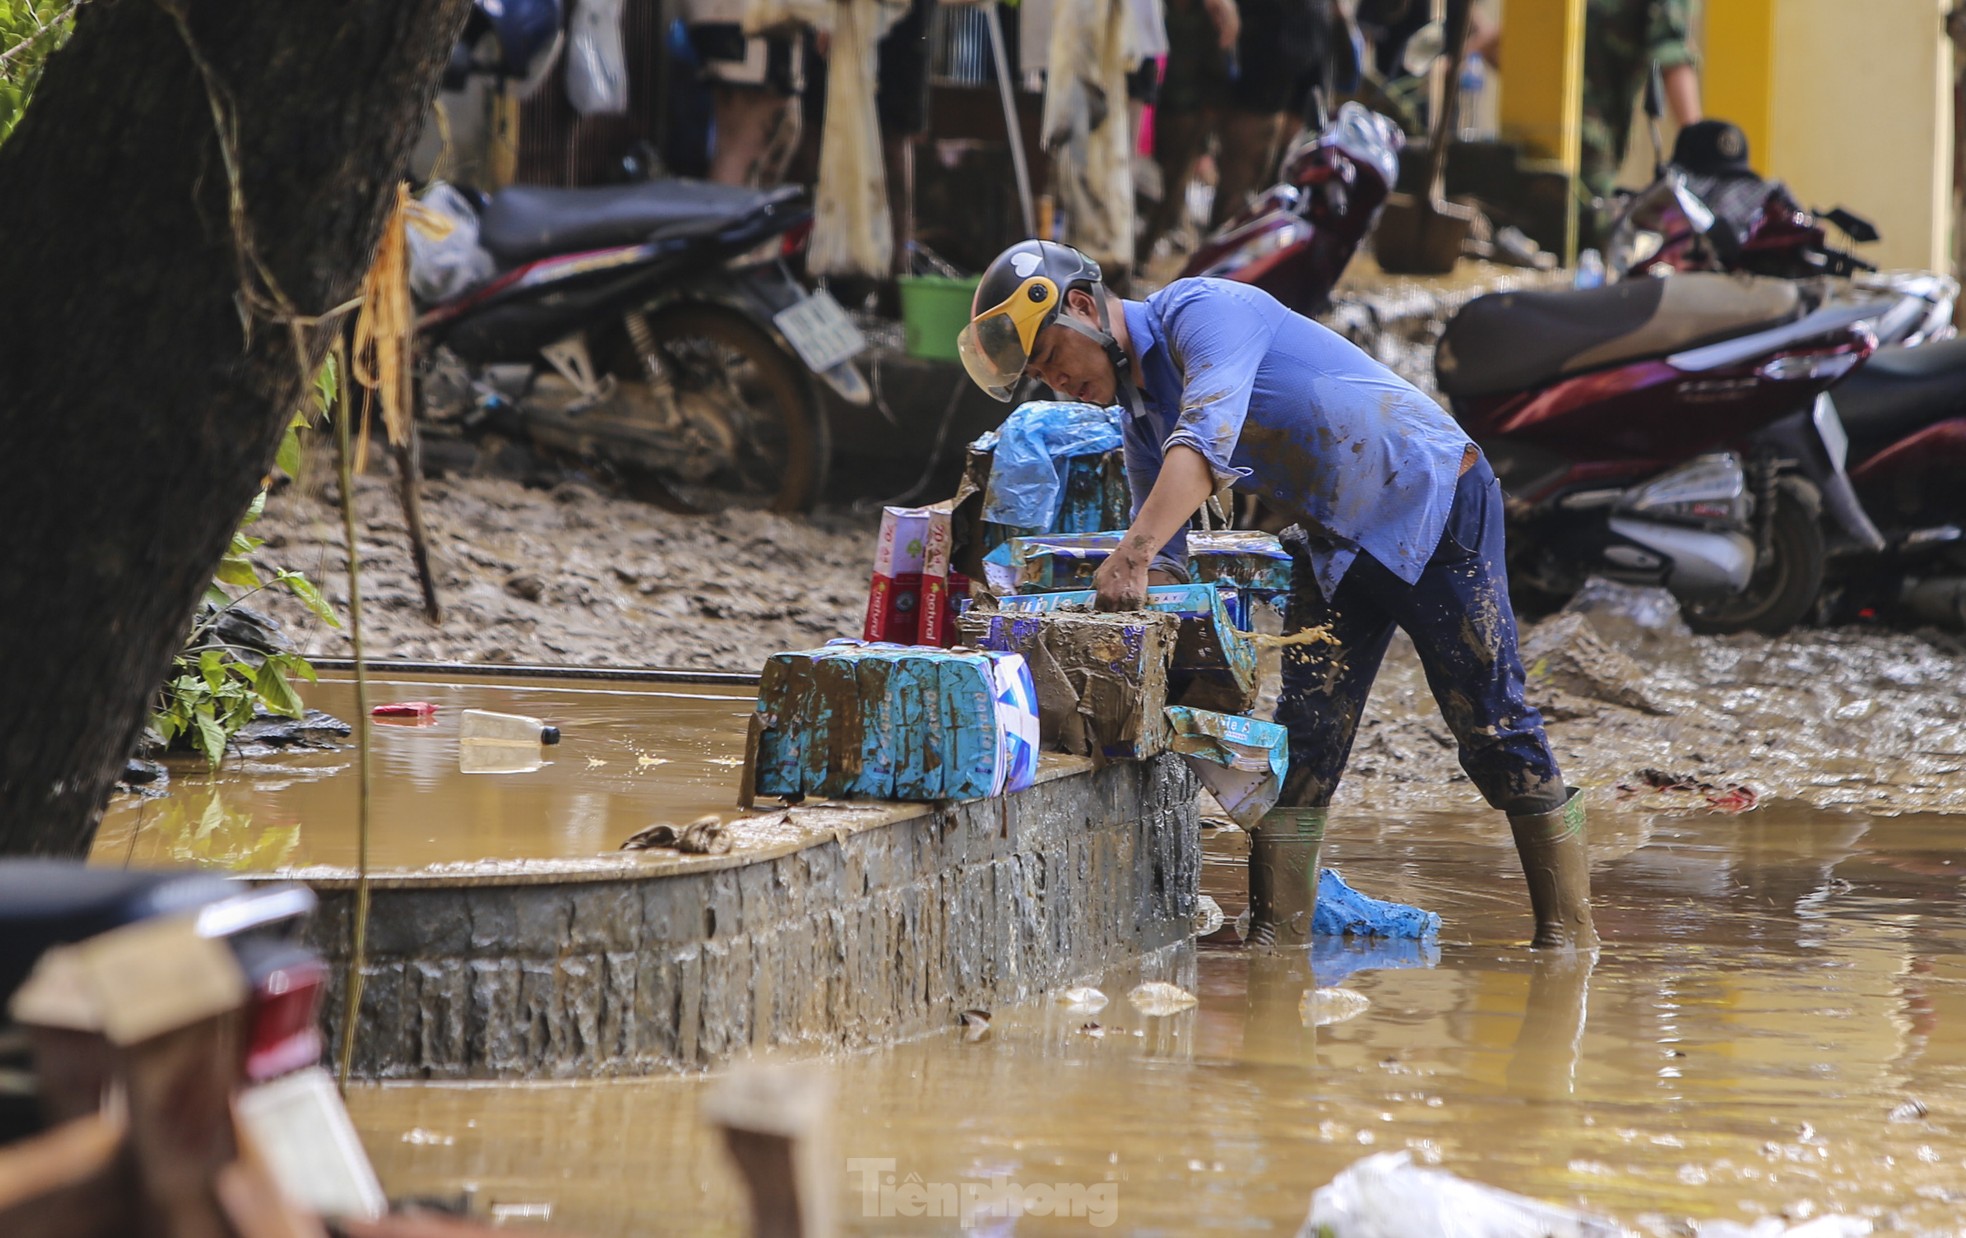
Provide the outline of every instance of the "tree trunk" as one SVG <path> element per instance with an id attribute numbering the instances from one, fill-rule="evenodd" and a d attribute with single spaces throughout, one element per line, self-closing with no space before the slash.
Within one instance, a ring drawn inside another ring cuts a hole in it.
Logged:
<path id="1" fill-rule="evenodd" d="M 328 336 L 309 329 L 301 358 L 274 302 L 317 316 L 354 297 L 468 0 L 297 0 L 244 4 L 207 0 L 89 0 L 68 45 L 51 59 L 23 121 L 0 150 L 0 421 L 7 446 L 0 521 L 9 543 L 0 575 L 0 854 L 82 854 L 203 589 L 261 479 Z M 252 256 L 244 261 L 231 218 L 231 162 Z M 223 144 L 213 96 L 236 138 Z"/>

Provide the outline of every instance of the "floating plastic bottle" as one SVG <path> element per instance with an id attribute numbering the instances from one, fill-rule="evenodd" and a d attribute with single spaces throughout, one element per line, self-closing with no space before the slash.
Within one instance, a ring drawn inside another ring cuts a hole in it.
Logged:
<path id="1" fill-rule="evenodd" d="M 460 722 L 459 767 L 462 773 L 523 773 L 538 769 L 545 764 L 543 747 L 559 743 L 559 729 L 532 717 L 479 710 L 464 710 Z"/>

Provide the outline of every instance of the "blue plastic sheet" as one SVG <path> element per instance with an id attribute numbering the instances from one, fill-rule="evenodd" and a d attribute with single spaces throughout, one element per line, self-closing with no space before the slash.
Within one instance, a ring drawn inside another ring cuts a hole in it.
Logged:
<path id="1" fill-rule="evenodd" d="M 1028 402 L 1011 413 L 999 430 L 981 516 L 986 522 L 1042 530 L 1054 530 L 1059 519 L 1067 461 L 1079 456 L 1104 454 L 1121 446 L 1121 410 L 1084 404 L 1064 402 Z"/>
<path id="2" fill-rule="evenodd" d="M 1428 969 L 1438 965 L 1440 952 L 1437 941 L 1432 936 L 1423 940 L 1327 936 L 1314 936 L 1310 948 L 1311 968 L 1318 987 L 1335 987 L 1350 976 L 1361 971 L 1401 969 Z"/>
<path id="3" fill-rule="evenodd" d="M 1441 922 L 1438 914 L 1402 904 L 1373 899 L 1352 889 L 1334 869 L 1324 868 L 1320 873 L 1312 930 L 1313 937 L 1349 937 L 1424 940 L 1437 934 Z"/>

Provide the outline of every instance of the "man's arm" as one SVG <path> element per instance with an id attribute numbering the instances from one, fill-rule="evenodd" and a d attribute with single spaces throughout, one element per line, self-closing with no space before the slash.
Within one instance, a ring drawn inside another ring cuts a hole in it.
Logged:
<path id="1" fill-rule="evenodd" d="M 1102 565 L 1093 579 L 1099 609 L 1110 611 L 1139 609 L 1144 602 L 1150 569 L 1159 550 L 1184 528 L 1189 519 L 1216 490 L 1210 465 L 1199 451 L 1177 443 L 1166 451 L 1159 473 L 1117 550 Z"/>

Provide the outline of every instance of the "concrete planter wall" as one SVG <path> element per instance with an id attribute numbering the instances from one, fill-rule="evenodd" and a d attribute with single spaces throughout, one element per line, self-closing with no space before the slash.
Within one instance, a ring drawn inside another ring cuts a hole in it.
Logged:
<path id="1" fill-rule="evenodd" d="M 1190 934 L 1200 868 L 1194 782 L 1175 758 L 1094 770 L 1083 760 L 1050 759 L 1035 788 L 1001 799 L 942 805 L 864 805 L 807 807 L 735 824 L 739 851 L 714 858 L 650 852 L 567 861 L 465 865 L 373 878 L 367 968 L 353 1073 L 366 1078 L 477 1078 L 627 1075 L 711 1066 L 755 1047 L 858 1045 L 951 1024 L 959 1011 L 1022 999 L 1183 940 Z M 353 874 L 313 868 L 281 875 L 309 882 L 323 897 L 313 935 L 337 970 L 325 1013 L 337 1043 L 343 966 L 350 950 Z"/>

